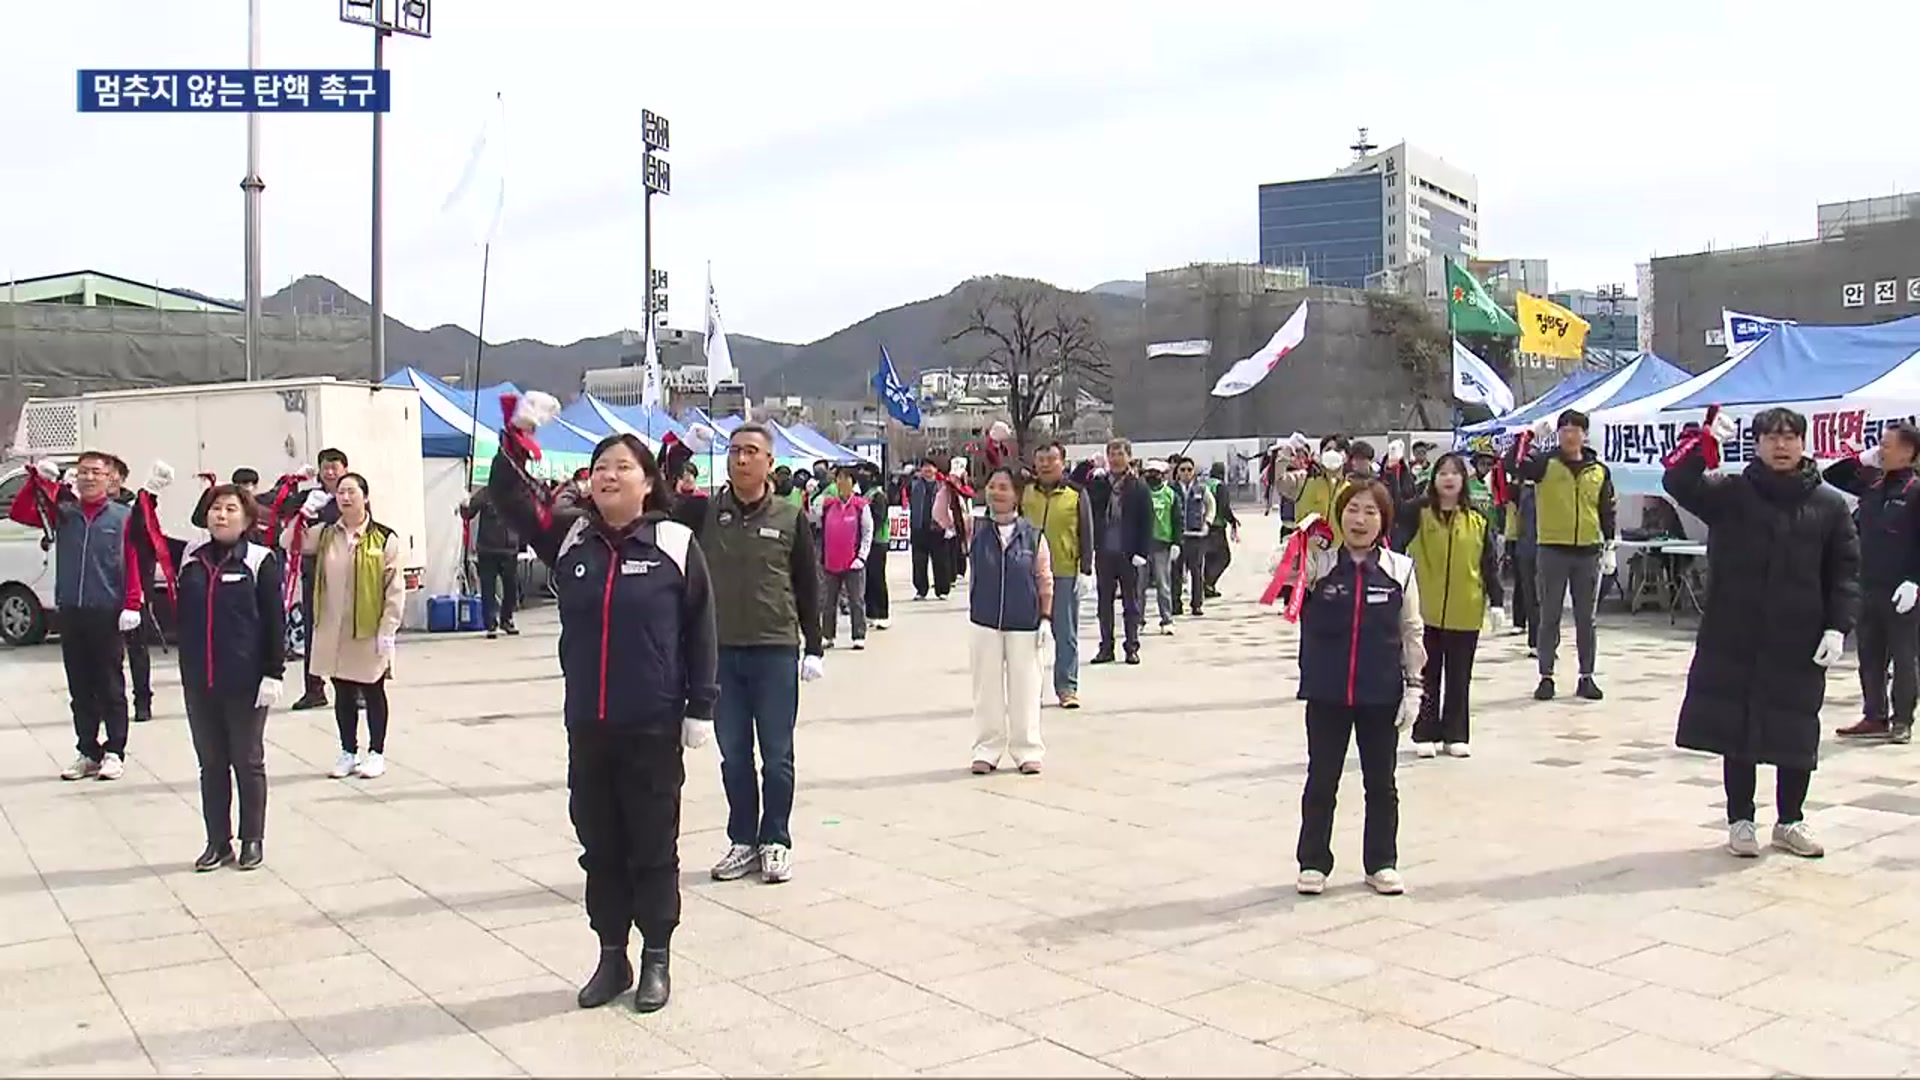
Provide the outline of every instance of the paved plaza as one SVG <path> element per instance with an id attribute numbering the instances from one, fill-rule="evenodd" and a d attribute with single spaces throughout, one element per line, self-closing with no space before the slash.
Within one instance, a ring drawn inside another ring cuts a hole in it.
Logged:
<path id="1" fill-rule="evenodd" d="M 1726 856 L 1718 760 L 1671 747 L 1691 632 L 1656 613 L 1606 616 L 1601 637 L 1603 702 L 1536 703 L 1522 640 L 1505 636 L 1481 648 L 1471 760 L 1400 761 L 1402 898 L 1378 898 L 1360 884 L 1358 764 L 1345 777 L 1330 891 L 1311 899 L 1291 891 L 1304 746 L 1292 627 L 1256 604 L 1271 520 L 1252 522 L 1222 602 L 1147 646 L 1144 666 L 1088 669 L 1080 713 L 1045 712 L 1046 774 L 969 776 L 969 688 L 962 602 L 897 603 L 894 624 L 863 654 L 840 650 L 802 698 L 793 882 L 713 884 L 704 871 L 726 846 L 716 750 L 690 752 L 682 837 L 686 899 L 667 1011 L 639 1018 L 623 1003 L 582 1013 L 572 999 L 595 959 L 568 810 L 552 608 L 527 613 L 521 638 L 405 637 L 400 645 L 387 776 L 375 781 L 324 779 L 337 749 L 331 714 L 277 712 L 267 728 L 271 794 L 263 871 L 192 873 L 202 842 L 195 764 L 170 656 L 155 655 L 157 719 L 133 730 L 127 776 L 115 784 L 54 779 L 74 751 L 57 647 L 0 652 L 0 1073 L 715 1075 L 1895 1075 L 1920 1069 L 1920 748 L 1824 746 L 1808 810 L 1830 853 L 1823 861 Z M 1851 660 L 1830 677 L 1826 727 L 1859 715 Z M 1762 770 L 1762 827 L 1770 826 L 1771 770 Z M 906 595 L 906 558 L 894 557 L 894 596 Z"/>

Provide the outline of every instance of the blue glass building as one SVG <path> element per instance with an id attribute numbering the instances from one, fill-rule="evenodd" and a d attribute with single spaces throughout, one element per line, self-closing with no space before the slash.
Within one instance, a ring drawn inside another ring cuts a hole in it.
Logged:
<path id="1" fill-rule="evenodd" d="M 1386 179 L 1377 172 L 1260 185 L 1259 192 L 1259 261 L 1267 265 L 1306 268 L 1314 284 L 1362 288 L 1369 276 L 1385 268 Z"/>

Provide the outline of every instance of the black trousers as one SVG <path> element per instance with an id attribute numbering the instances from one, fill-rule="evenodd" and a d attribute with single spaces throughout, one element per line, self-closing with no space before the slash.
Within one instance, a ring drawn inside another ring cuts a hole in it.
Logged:
<path id="1" fill-rule="evenodd" d="M 301 608 L 303 640 L 302 657 L 305 696 L 324 695 L 326 681 L 311 673 L 311 658 L 313 650 L 314 616 L 314 584 L 317 572 L 315 558 L 301 557 Z"/>
<path id="2" fill-rule="evenodd" d="M 118 628 L 119 610 L 84 608 L 61 608 L 58 613 L 62 657 L 68 685 L 78 753 L 98 762 L 108 753 L 125 757 L 128 737 L 129 715 L 123 666 L 124 638 Z"/>
<path id="3" fill-rule="evenodd" d="M 1113 653 L 1115 641 L 1114 603 L 1116 595 L 1121 599 L 1125 647 L 1129 652 L 1139 649 L 1141 627 L 1143 619 L 1139 572 L 1128 555 L 1098 552 L 1095 559 L 1097 598 L 1097 611 L 1100 633 L 1100 652 L 1109 654 Z"/>
<path id="4" fill-rule="evenodd" d="M 1538 624 L 1540 620 L 1537 572 L 1537 563 L 1532 553 L 1522 553 L 1516 549 L 1513 561 L 1514 573 L 1514 585 L 1512 597 L 1513 626 L 1526 631 L 1528 647 L 1535 647 Z"/>
<path id="5" fill-rule="evenodd" d="M 335 697 L 333 705 L 342 752 L 358 753 L 358 715 L 360 701 L 365 701 L 368 723 L 368 751 L 383 754 L 389 719 L 389 705 L 384 680 L 374 683 L 358 683 L 335 678 L 332 682 Z"/>
<path id="6" fill-rule="evenodd" d="M 956 543 L 946 538 L 939 527 L 929 527 L 914 531 L 910 541 L 913 565 L 913 582 L 917 597 L 927 595 L 929 587 L 929 569 L 931 569 L 931 587 L 936 595 L 945 597 L 951 589 L 955 576 L 954 554 Z"/>
<path id="7" fill-rule="evenodd" d="M 263 840 L 267 793 L 263 738 L 268 709 L 254 707 L 252 698 L 221 697 L 189 685 L 184 693 L 188 722 L 200 768 L 200 789 L 208 843 L 227 844 L 234 838 L 232 812 L 234 786 L 239 790 L 239 840 Z"/>
<path id="8" fill-rule="evenodd" d="M 1216 525 L 1211 528 L 1209 535 L 1208 553 L 1205 571 L 1205 588 L 1209 591 L 1217 591 L 1218 583 L 1232 561 L 1231 547 L 1228 528 L 1224 525 Z"/>
<path id="9" fill-rule="evenodd" d="M 889 550 L 886 540 L 883 538 L 870 547 L 867 559 L 865 582 L 865 606 L 867 617 L 871 620 L 886 620 L 890 618 L 889 611 L 890 602 L 886 577 L 886 558 Z"/>
<path id="10" fill-rule="evenodd" d="M 491 631 L 512 625 L 518 601 L 518 559 L 512 554 L 477 553 L 476 562 L 484 624 Z"/>
<path id="11" fill-rule="evenodd" d="M 1307 705 L 1308 771 L 1302 803 L 1297 859 L 1300 867 L 1330 874 L 1334 865 L 1331 837 L 1338 790 L 1350 737 L 1358 743 L 1365 798 L 1363 861 L 1366 874 L 1397 865 L 1398 799 L 1394 776 L 1398 735 L 1395 726 L 1397 705 L 1351 707 L 1310 701 Z"/>
<path id="12" fill-rule="evenodd" d="M 1729 822 L 1754 821 L 1756 816 L 1757 766 L 1755 761 L 1725 757 L 1723 761 L 1723 779 L 1727 802 L 1727 818 Z M 1776 767 L 1776 816 L 1780 824 L 1789 825 L 1804 820 L 1804 803 L 1810 787 L 1811 770 Z"/>
<path id="13" fill-rule="evenodd" d="M 152 702 L 150 641 L 158 629 L 151 616 L 143 613 L 143 622 L 138 629 L 125 635 L 124 643 L 131 702 L 136 715 L 150 716 Z"/>
<path id="14" fill-rule="evenodd" d="M 1190 603 L 1193 614 L 1200 614 L 1204 608 L 1206 567 L 1210 557 L 1210 537 L 1187 535 L 1181 539 L 1181 557 L 1171 563 L 1170 570 L 1173 609 L 1176 614 L 1180 614 L 1183 601 Z"/>
<path id="15" fill-rule="evenodd" d="M 1855 630 L 1865 718 L 1910 724 L 1914 721 L 1916 700 L 1920 695 L 1920 607 L 1901 615 L 1895 612 L 1889 588 L 1863 596 Z M 1891 702 L 1889 698 L 1889 671 L 1891 666 Z"/>
<path id="16" fill-rule="evenodd" d="M 666 947 L 680 916 L 678 837 L 685 770 L 679 729 L 663 732 L 619 729 L 599 724 L 568 728 L 569 813 L 583 851 L 578 861 L 586 874 L 585 904 L 591 925 L 604 947 L 624 947 L 629 939 L 629 926 L 640 929 L 645 946 Z"/>
<path id="17" fill-rule="evenodd" d="M 1450 630 L 1427 626 L 1423 633 L 1427 659 L 1422 673 L 1423 705 L 1412 729 L 1412 741 L 1418 743 L 1466 743 L 1470 742 L 1469 717 L 1469 692 L 1479 631 Z"/>

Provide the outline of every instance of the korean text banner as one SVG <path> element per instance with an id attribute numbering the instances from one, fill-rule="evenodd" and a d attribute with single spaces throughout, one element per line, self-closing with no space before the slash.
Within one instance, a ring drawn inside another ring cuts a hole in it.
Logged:
<path id="1" fill-rule="evenodd" d="M 1521 332 L 1519 351 L 1527 353 L 1565 359 L 1581 359 L 1584 355 L 1584 344 L 1589 328 L 1586 321 L 1566 308 L 1523 292 L 1517 292 L 1516 305 Z"/>
<path id="2" fill-rule="evenodd" d="M 390 71 L 383 70 L 331 69 L 185 70 L 132 69 L 78 71 L 78 107 L 81 112 L 258 113 L 286 112 L 383 113 L 390 111 Z"/>
<path id="3" fill-rule="evenodd" d="M 1875 447 L 1889 425 L 1915 422 L 1912 406 L 1888 403 L 1881 409 L 1863 402 L 1830 402 L 1819 405 L 1808 403 L 1788 403 L 1808 417 L 1809 425 L 1804 451 L 1819 461 L 1833 461 Z M 1610 465 L 1656 467 L 1682 436 L 1705 421 L 1705 409 L 1695 409 L 1602 424 L 1598 442 L 1602 460 Z M 1750 405 L 1721 411 L 1736 420 L 1737 435 L 1723 443 L 1723 467 L 1740 467 L 1755 459 L 1755 437 L 1750 426 L 1753 416 L 1769 405 Z"/>

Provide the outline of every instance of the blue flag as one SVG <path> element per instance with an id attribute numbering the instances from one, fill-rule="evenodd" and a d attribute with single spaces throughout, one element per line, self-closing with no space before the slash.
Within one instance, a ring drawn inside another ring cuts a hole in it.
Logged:
<path id="1" fill-rule="evenodd" d="M 888 412 L 894 419 L 911 428 L 918 429 L 921 425 L 921 414 L 912 390 L 902 383 L 894 368 L 886 348 L 882 344 L 879 365 L 871 381 L 872 386 L 885 403 Z"/>

